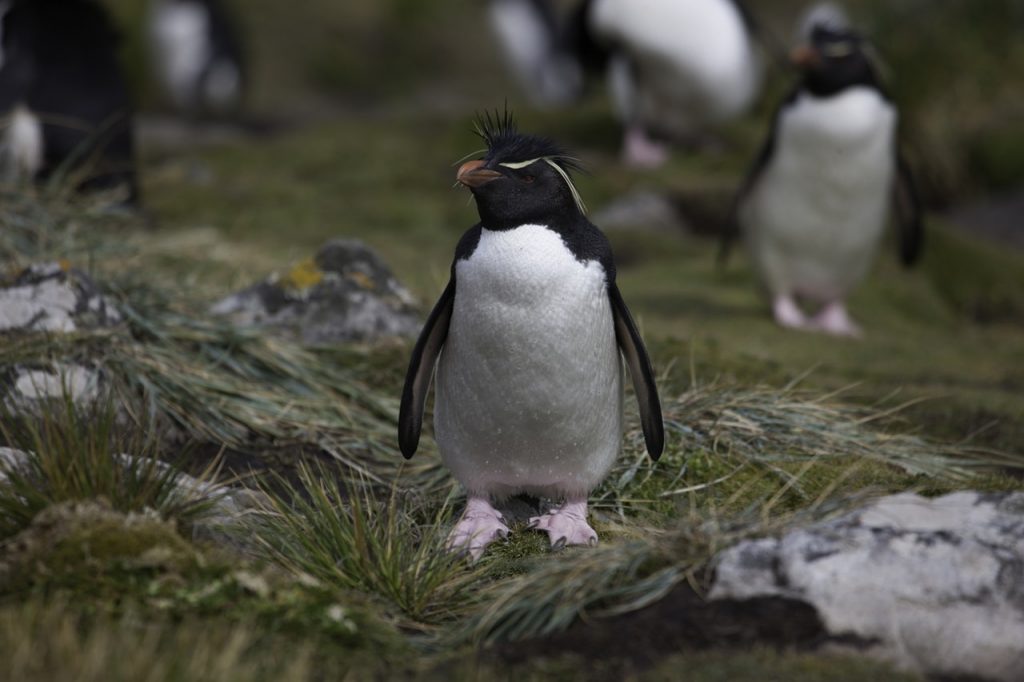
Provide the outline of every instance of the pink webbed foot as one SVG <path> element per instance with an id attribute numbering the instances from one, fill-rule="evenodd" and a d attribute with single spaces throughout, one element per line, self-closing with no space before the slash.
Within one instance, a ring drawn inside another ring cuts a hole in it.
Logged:
<path id="1" fill-rule="evenodd" d="M 636 126 L 630 126 L 625 133 L 623 151 L 623 160 L 626 165 L 636 168 L 656 168 L 665 164 L 669 157 L 668 146 L 664 144 L 651 139 L 643 128 Z"/>
<path id="2" fill-rule="evenodd" d="M 529 528 L 547 532 L 553 549 L 571 545 L 588 545 L 593 546 L 598 543 L 598 535 L 587 522 L 587 501 L 571 500 L 541 516 L 531 518 Z"/>
<path id="3" fill-rule="evenodd" d="M 464 513 L 449 535 L 446 546 L 449 551 L 467 553 L 475 561 L 479 560 L 487 546 L 495 541 L 508 537 L 509 529 L 500 513 L 484 498 L 470 497 Z"/>
<path id="4" fill-rule="evenodd" d="M 807 318 L 791 296 L 785 295 L 774 297 L 772 304 L 773 316 L 777 324 L 785 328 L 796 329 L 808 329 L 810 324 Z"/>
<path id="5" fill-rule="evenodd" d="M 827 304 L 815 317 L 811 323 L 812 328 L 832 335 L 859 338 L 863 336 L 861 328 L 851 319 L 842 302 L 838 301 Z"/>

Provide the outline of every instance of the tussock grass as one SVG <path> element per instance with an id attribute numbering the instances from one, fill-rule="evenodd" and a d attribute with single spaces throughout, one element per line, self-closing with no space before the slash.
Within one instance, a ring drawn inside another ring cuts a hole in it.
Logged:
<path id="1" fill-rule="evenodd" d="M 32 186 L 0 186 L 0 268 L 11 270 L 25 266 L 33 262 L 63 259 L 90 260 L 99 256 L 112 257 L 127 254 L 128 248 L 122 239 L 110 238 L 139 220 L 125 213 L 112 212 L 104 196 L 77 197 L 66 187 L 39 188 Z"/>
<path id="2" fill-rule="evenodd" d="M 791 508 L 815 505 L 851 488 L 902 489 L 912 483 L 943 488 L 965 485 L 980 474 L 1024 468 L 1024 458 L 986 449 L 938 443 L 915 435 L 895 433 L 887 423 L 906 406 L 883 410 L 840 403 L 835 397 L 802 391 L 791 385 L 781 389 L 716 383 L 694 387 L 662 404 L 669 445 L 658 464 L 650 461 L 643 449 L 641 431 L 635 422 L 626 435 L 626 451 L 607 480 L 592 497 L 593 507 L 623 516 L 648 509 L 664 513 L 685 504 L 692 508 L 694 498 L 713 503 L 721 511 L 742 511 L 756 504 L 764 508 L 779 502 Z"/>
<path id="3" fill-rule="evenodd" d="M 390 609 L 399 611 L 409 626 L 421 627 L 448 621 L 464 611 L 474 601 L 472 586 L 482 577 L 480 571 L 468 568 L 462 558 L 443 549 L 452 509 L 447 500 L 432 508 L 395 488 L 383 495 L 363 480 L 351 477 L 340 480 L 327 469 L 302 466 L 299 471 L 301 488 L 280 481 L 264 490 L 271 502 L 254 527 L 259 542 L 269 558 L 297 574 L 309 575 L 325 583 L 378 596 Z M 283 493 L 273 492 L 272 487 L 283 488 Z"/>
<path id="4" fill-rule="evenodd" d="M 7 445 L 24 454 L 18 455 L 11 451 L 0 452 L 0 540 L 25 529 L 42 510 L 64 502 L 104 499 L 114 510 L 121 512 L 155 511 L 162 517 L 186 524 L 196 521 L 208 512 L 217 500 L 217 489 L 208 485 L 216 473 L 218 462 L 214 459 L 199 477 L 184 479 L 178 470 L 154 457 L 152 444 L 137 436 L 129 435 L 118 426 L 116 409 L 109 401 L 82 408 L 67 397 L 46 406 L 36 415 L 14 416 L 6 407 L 0 408 L 0 436 Z"/>

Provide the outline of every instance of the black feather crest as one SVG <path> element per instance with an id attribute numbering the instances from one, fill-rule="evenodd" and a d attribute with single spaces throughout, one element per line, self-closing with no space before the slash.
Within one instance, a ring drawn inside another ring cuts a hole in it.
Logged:
<path id="1" fill-rule="evenodd" d="M 487 160 L 503 163 L 516 163 L 534 159 L 547 159 L 556 163 L 566 172 L 570 173 L 583 170 L 578 160 L 568 155 L 565 149 L 556 142 L 547 137 L 524 134 L 519 131 L 513 113 L 506 108 L 504 112 L 490 111 L 478 115 L 474 125 L 475 131 L 487 146 Z"/>

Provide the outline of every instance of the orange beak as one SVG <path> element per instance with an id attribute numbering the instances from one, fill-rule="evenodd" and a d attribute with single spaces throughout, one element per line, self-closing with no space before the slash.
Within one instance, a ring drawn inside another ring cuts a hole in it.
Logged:
<path id="1" fill-rule="evenodd" d="M 460 166 L 457 172 L 457 181 L 465 187 L 474 188 L 479 187 L 504 176 L 499 172 L 484 168 L 485 162 L 482 160 L 473 160 L 465 163 Z"/>
<path id="2" fill-rule="evenodd" d="M 806 69 L 819 64 L 821 60 L 818 52 L 813 47 L 804 45 L 793 49 L 790 55 L 790 60 L 792 64 L 800 68 Z"/>

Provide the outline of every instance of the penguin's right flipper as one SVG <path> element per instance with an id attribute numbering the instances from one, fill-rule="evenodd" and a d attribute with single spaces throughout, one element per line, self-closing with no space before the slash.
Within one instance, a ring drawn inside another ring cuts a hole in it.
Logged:
<path id="1" fill-rule="evenodd" d="M 611 281 L 608 285 L 608 294 L 613 314 L 616 337 L 619 348 L 625 359 L 631 375 L 640 410 L 640 418 L 648 453 L 654 461 L 658 460 L 664 450 L 664 426 L 659 396 L 651 363 L 642 339 L 629 311 L 615 283 Z"/>
<path id="2" fill-rule="evenodd" d="M 769 128 L 769 132 L 751 166 L 746 173 L 736 193 L 722 231 L 717 258 L 718 266 L 723 269 L 728 260 L 733 243 L 740 237 L 739 213 L 741 206 L 756 184 L 774 156 L 777 140 L 779 122 L 785 108 L 795 102 L 800 93 L 799 88 L 794 88 L 775 110 Z"/>
<path id="3" fill-rule="evenodd" d="M 446 340 L 454 304 L 455 290 L 454 274 L 429 316 L 413 350 L 402 394 L 400 410 L 398 435 L 401 452 L 406 459 L 410 459 L 416 452 L 420 437 L 423 415 L 431 380 L 438 357 Z"/>
<path id="4" fill-rule="evenodd" d="M 908 163 L 902 153 L 897 152 L 896 210 L 899 233 L 900 256 L 902 263 L 906 266 L 914 265 L 919 258 L 922 250 L 924 238 L 924 229 L 921 202 L 916 183 Z"/>

